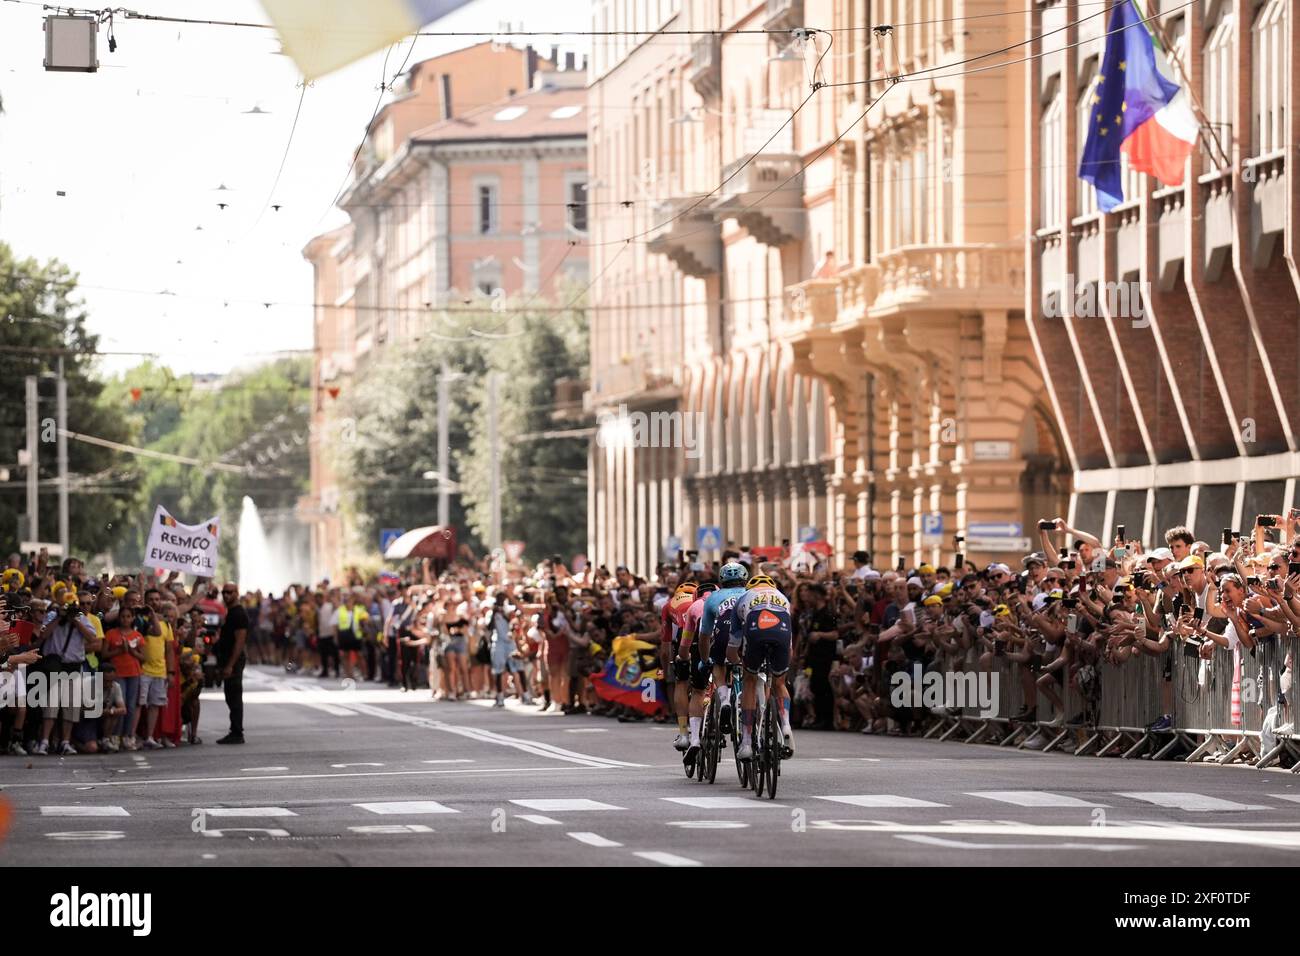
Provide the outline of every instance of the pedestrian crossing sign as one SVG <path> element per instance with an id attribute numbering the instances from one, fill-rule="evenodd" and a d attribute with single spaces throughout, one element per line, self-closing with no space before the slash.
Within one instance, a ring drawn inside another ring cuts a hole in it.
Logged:
<path id="1" fill-rule="evenodd" d="M 723 538 L 721 526 L 702 526 L 697 531 L 696 543 L 697 549 L 703 551 L 721 549 Z"/>

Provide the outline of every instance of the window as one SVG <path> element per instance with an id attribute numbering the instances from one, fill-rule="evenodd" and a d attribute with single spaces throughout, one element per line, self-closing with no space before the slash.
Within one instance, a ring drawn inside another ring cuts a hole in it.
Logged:
<path id="1" fill-rule="evenodd" d="M 1207 29 L 1207 39 L 1203 50 L 1204 86 L 1203 107 L 1209 124 L 1221 143 L 1229 143 L 1232 139 L 1232 127 L 1234 84 L 1232 48 L 1235 25 L 1235 17 L 1225 2 L 1215 24 Z M 1208 151 L 1204 151 L 1205 172 L 1216 170 L 1214 156 Z"/>
<path id="2" fill-rule="evenodd" d="M 1060 85 L 1060 78 L 1057 74 L 1050 81 L 1043 111 L 1040 120 L 1040 156 L 1041 228 L 1058 228 L 1063 224 L 1065 209 L 1062 169 L 1064 161 L 1064 130 L 1063 125 L 1064 97 Z"/>
<path id="3" fill-rule="evenodd" d="M 1252 137 L 1253 155 L 1260 156 L 1282 149 L 1285 144 L 1285 115 L 1286 77 L 1289 71 L 1286 55 L 1285 25 L 1287 0 L 1268 0 L 1260 8 L 1252 28 Z"/>
<path id="4" fill-rule="evenodd" d="M 477 208 L 477 232 L 481 235 L 489 235 L 496 232 L 499 224 L 498 197 L 498 188 L 496 184 L 480 182 L 476 185 Z"/>
<path id="5" fill-rule="evenodd" d="M 566 206 L 568 226 L 574 231 L 585 234 L 588 230 L 587 183 L 580 179 L 570 179 L 567 184 L 567 193 Z"/>
<path id="6" fill-rule="evenodd" d="M 1076 124 L 1079 157 L 1080 161 L 1087 141 L 1093 103 L 1099 100 L 1099 74 L 1097 58 L 1092 56 L 1082 71 L 1086 81 L 1080 83 L 1081 92 L 1076 107 Z M 1097 212 L 1096 192 L 1092 184 L 1076 176 L 1074 181 L 1077 185 L 1077 208 L 1079 217 L 1092 215 Z M 1128 192 L 1126 183 L 1125 197 L 1132 198 Z M 1058 169 L 1055 175 L 1061 175 Z"/>

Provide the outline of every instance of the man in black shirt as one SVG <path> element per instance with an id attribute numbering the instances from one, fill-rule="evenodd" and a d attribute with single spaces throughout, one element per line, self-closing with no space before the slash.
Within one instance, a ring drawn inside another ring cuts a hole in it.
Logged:
<path id="1" fill-rule="evenodd" d="M 237 585 L 227 581 L 222 588 L 222 598 L 227 610 L 215 648 L 218 670 L 223 682 L 225 698 L 230 714 L 230 731 L 228 735 L 218 740 L 218 744 L 244 744 L 243 722 L 242 680 L 245 662 L 244 649 L 249 627 L 249 618 L 240 600 Z"/>
<path id="2" fill-rule="evenodd" d="M 830 682 L 830 672 L 837 655 L 838 621 L 836 613 L 830 606 L 825 588 L 819 584 L 812 584 L 806 590 L 806 605 L 800 609 L 803 643 L 803 664 L 811 670 L 810 681 L 816 717 L 814 729 L 834 729 L 834 697 Z"/>

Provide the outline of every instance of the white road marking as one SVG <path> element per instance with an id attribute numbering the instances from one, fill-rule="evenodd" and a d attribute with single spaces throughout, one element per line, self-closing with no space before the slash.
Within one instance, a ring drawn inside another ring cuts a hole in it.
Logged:
<path id="1" fill-rule="evenodd" d="M 350 773 L 285 774 L 253 778 L 244 776 L 142 779 L 125 779 L 99 782 L 98 786 L 138 787 L 155 785 L 223 783 L 274 780 L 302 780 L 420 775 L 465 774 L 535 774 L 584 770 L 589 768 L 570 766 L 548 766 L 541 767 L 452 769 L 440 770 L 366 771 Z M 73 782 L 54 782 L 5 784 L 5 790 L 24 789 L 39 789 L 73 787 Z M 680 765 L 674 767 L 666 765 L 667 769 L 680 769 Z M 619 769 L 602 767 L 598 769 Z"/>
<path id="2" fill-rule="evenodd" d="M 1273 809 L 1262 805 L 1246 804 L 1191 792 L 1116 792 L 1116 795 L 1149 803 L 1159 806 L 1195 812 L 1214 811 L 1233 811 Z"/>
<path id="3" fill-rule="evenodd" d="M 122 806 L 40 806 L 41 816 L 62 817 L 126 817 L 131 816 Z"/>
<path id="4" fill-rule="evenodd" d="M 670 821 L 665 825 L 688 829 L 736 829 L 747 828 L 749 824 L 738 821 L 719 821 L 701 820 L 699 821 Z"/>
<path id="5" fill-rule="evenodd" d="M 1279 794 L 1275 793 L 1270 795 L 1277 799 L 1299 803 L 1300 803 L 1300 794 Z"/>
<path id="6" fill-rule="evenodd" d="M 544 812 L 602 811 L 627 809 L 621 807 L 583 798 L 539 799 L 511 800 L 513 804 L 529 809 Z"/>
<path id="7" fill-rule="evenodd" d="M 949 805 L 920 799 L 888 794 L 870 794 L 864 795 L 826 796 L 814 797 L 817 799 L 871 808 L 908 808 L 931 807 L 944 807 Z"/>
<path id="8" fill-rule="evenodd" d="M 1070 796 L 1044 791 L 979 791 L 967 792 L 968 795 L 1024 807 L 1044 808 L 1061 807 L 1078 807 L 1089 808 L 1110 806 L 1084 800 Z"/>
<path id="9" fill-rule="evenodd" d="M 241 772 L 284 772 L 290 769 L 286 766 L 267 766 L 265 767 L 259 767 L 241 768 Z"/>
<path id="10" fill-rule="evenodd" d="M 203 808 L 201 813 L 213 817 L 237 818 L 260 817 L 290 817 L 298 815 L 287 808 L 277 807 L 219 807 L 217 808 Z"/>
<path id="11" fill-rule="evenodd" d="M 516 814 L 515 818 L 538 825 L 559 825 L 561 821 L 543 815 L 531 814 Z"/>
<path id="12" fill-rule="evenodd" d="M 894 834 L 897 839 L 918 843 L 949 848 L 972 850 L 1014 850 L 1065 849 L 1109 852 L 1142 849 L 1138 844 L 1114 844 L 1060 843 L 976 843 L 924 835 Z"/>
<path id="13" fill-rule="evenodd" d="M 201 831 L 204 837 L 213 838 L 223 838 L 228 834 L 247 834 L 252 833 L 261 834 L 268 837 L 282 838 L 290 836 L 289 832 L 281 828 L 227 828 L 225 829 L 205 829 Z"/>
<path id="14" fill-rule="evenodd" d="M 441 721 L 360 703 L 348 704 L 359 713 L 383 719 L 453 734 L 486 743 L 509 747 L 535 755 L 595 768 L 638 768 L 644 765 L 575 752 L 553 745 L 506 735 L 480 728 L 449 724 Z"/>
<path id="15" fill-rule="evenodd" d="M 569 832 L 566 835 L 580 842 L 590 846 L 604 848 L 615 848 L 623 846 L 623 844 L 610 840 L 592 832 Z"/>
<path id="16" fill-rule="evenodd" d="M 95 830 L 93 831 L 70 831 L 52 832 L 44 835 L 48 838 L 63 842 L 88 842 L 118 840 L 125 838 L 125 832 L 113 830 Z"/>
<path id="17" fill-rule="evenodd" d="M 662 797 L 661 800 L 687 806 L 704 809 L 750 809 L 768 807 L 786 808 L 786 805 L 753 798 L 747 798 L 735 796 L 706 796 L 702 797 Z"/>
<path id="18" fill-rule="evenodd" d="M 1109 824 L 1105 826 L 1077 825 L 1037 825 L 1008 822 L 972 822 L 941 825 L 907 824 L 876 820 L 820 820 L 811 822 L 810 829 L 825 831 L 850 831 L 885 834 L 920 833 L 949 835 L 1015 836 L 1045 838 L 1095 840 L 1126 840 L 1142 842 L 1176 842 L 1218 844 L 1233 844 L 1280 850 L 1300 850 L 1300 832 L 1282 830 L 1256 831 L 1189 825 L 1156 826 L 1147 824 Z"/>
<path id="19" fill-rule="evenodd" d="M 816 758 L 824 762 L 880 762 L 881 758 L 861 757 L 835 758 L 829 757 Z"/>
<path id="20" fill-rule="evenodd" d="M 457 758 L 453 759 L 433 759 L 420 761 L 421 763 L 433 765 L 452 764 L 459 764 L 474 763 L 474 759 L 464 758 Z"/>
<path id="21" fill-rule="evenodd" d="M 405 825 L 386 825 L 348 826 L 349 831 L 365 835 L 391 835 L 429 833 L 435 832 L 432 828 L 421 824 L 409 824 Z"/>
<path id="22" fill-rule="evenodd" d="M 679 867 L 686 867 L 703 866 L 701 862 L 666 852 L 654 851 L 642 851 L 633 853 L 637 857 L 668 866 Z"/>
<path id="23" fill-rule="evenodd" d="M 571 728 L 564 731 L 573 734 L 592 734 L 605 733 L 609 732 L 608 728 Z"/>
<path id="24" fill-rule="evenodd" d="M 359 763 L 338 763 L 329 765 L 334 769 L 342 769 L 354 767 L 381 767 L 385 765 L 380 762 L 361 762 Z M 278 768 L 281 769 L 288 769 L 286 768 Z"/>
<path id="25" fill-rule="evenodd" d="M 446 806 L 435 801 L 396 801 L 392 802 L 358 803 L 353 805 L 372 813 L 383 815 L 401 815 L 459 813 L 460 811 Z"/>

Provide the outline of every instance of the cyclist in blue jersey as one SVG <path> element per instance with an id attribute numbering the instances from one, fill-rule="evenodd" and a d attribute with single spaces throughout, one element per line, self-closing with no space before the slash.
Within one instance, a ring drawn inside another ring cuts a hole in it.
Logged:
<path id="1" fill-rule="evenodd" d="M 789 713 L 789 698 L 785 677 L 791 659 L 792 625 L 790 603 L 770 577 L 760 574 L 749 579 L 745 594 L 738 599 L 732 609 L 728 656 L 733 663 L 743 661 L 745 669 L 741 706 L 742 716 L 742 741 L 736 755 L 742 760 L 753 757 L 753 734 L 756 715 L 755 692 L 758 671 L 766 664 L 773 679 L 769 694 L 769 704 L 778 706 L 786 758 L 794 755 L 794 745 Z"/>
<path id="2" fill-rule="evenodd" d="M 718 571 L 722 588 L 707 596 L 699 626 L 700 657 L 712 662 L 715 693 L 719 694 L 721 731 L 727 734 L 731 732 L 733 704 L 731 700 L 731 686 L 727 680 L 725 667 L 732 619 L 731 611 L 737 601 L 746 591 L 744 584 L 748 576 L 748 569 L 740 562 L 730 561 Z"/>

